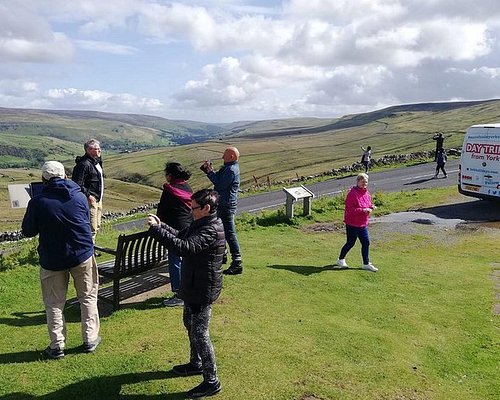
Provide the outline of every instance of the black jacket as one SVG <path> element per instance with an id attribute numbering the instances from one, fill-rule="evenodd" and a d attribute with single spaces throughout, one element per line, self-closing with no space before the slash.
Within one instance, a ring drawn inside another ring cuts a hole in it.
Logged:
<path id="1" fill-rule="evenodd" d="M 192 188 L 184 181 L 179 182 L 174 182 L 170 184 L 165 184 L 158 206 L 157 215 L 161 221 L 177 230 L 181 230 L 189 227 L 193 220 L 191 212 L 191 202 Z"/>
<path id="2" fill-rule="evenodd" d="M 102 169 L 102 163 L 101 159 L 94 159 L 86 154 L 83 156 L 78 156 L 75 160 L 76 164 L 72 173 L 72 180 L 78 184 L 87 198 L 91 195 L 95 197 L 98 201 L 101 198 L 103 189 L 101 184 L 101 180 L 99 172 L 95 165 L 100 164 Z"/>
<path id="3" fill-rule="evenodd" d="M 178 296 L 190 305 L 207 305 L 213 303 L 219 297 L 222 287 L 222 262 L 225 246 L 224 228 L 221 221 L 215 213 L 194 221 L 189 228 L 179 231 L 163 223 L 150 227 L 151 235 L 167 246 L 169 250 L 173 250 L 177 254 L 183 257 L 183 262 L 181 272 L 181 285 Z"/>

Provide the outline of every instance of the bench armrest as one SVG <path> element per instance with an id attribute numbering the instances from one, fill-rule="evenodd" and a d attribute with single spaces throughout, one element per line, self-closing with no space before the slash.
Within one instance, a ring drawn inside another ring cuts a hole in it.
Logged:
<path id="1" fill-rule="evenodd" d="M 99 251 L 109 254 L 117 256 L 116 255 L 116 250 L 110 248 L 94 245 L 94 248 Z"/>

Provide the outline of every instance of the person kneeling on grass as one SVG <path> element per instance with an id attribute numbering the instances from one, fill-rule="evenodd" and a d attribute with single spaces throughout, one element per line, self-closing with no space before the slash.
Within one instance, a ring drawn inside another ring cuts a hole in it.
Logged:
<path id="1" fill-rule="evenodd" d="M 218 196 L 217 192 L 209 189 L 204 189 L 192 194 L 191 210 L 193 217 L 193 221 L 189 227 L 179 231 L 160 221 L 157 216 L 150 214 L 148 220 L 150 234 L 177 254 L 183 257 L 183 265 L 181 271 L 181 279 L 178 297 L 184 301 L 183 321 L 188 333 L 190 345 L 190 363 L 174 366 L 172 370 L 175 374 L 183 376 L 203 374 L 204 381 L 200 384 L 186 393 L 190 398 L 198 398 L 218 393 L 222 388 L 217 375 L 215 355 L 209 334 L 209 325 L 213 304 L 219 296 L 222 288 L 222 261 L 225 249 L 225 238 L 223 224 L 217 216 Z"/>
<path id="2" fill-rule="evenodd" d="M 370 243 L 368 229 L 368 225 L 371 212 L 375 207 L 372 202 L 371 195 L 367 189 L 368 183 L 368 175 L 364 173 L 357 174 L 357 184 L 349 190 L 345 200 L 344 221 L 346 228 L 347 239 L 345 244 L 342 248 L 337 262 L 337 266 L 342 269 L 348 268 L 345 258 L 350 249 L 354 246 L 357 238 L 361 243 L 361 250 L 363 261 L 362 269 L 374 272 L 379 270 L 370 262 L 369 255 L 369 247 Z"/>

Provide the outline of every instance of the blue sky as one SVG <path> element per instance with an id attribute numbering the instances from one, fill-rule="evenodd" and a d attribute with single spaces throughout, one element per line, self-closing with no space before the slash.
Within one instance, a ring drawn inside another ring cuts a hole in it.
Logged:
<path id="1" fill-rule="evenodd" d="M 407 103 L 500 98 L 500 8 L 497 0 L 297 0 L 280 1 L 242 0 L 154 1 L 150 0 L 0 0 L 0 107 L 89 110 L 157 115 L 165 118 L 217 122 L 297 117 L 337 117 Z"/>

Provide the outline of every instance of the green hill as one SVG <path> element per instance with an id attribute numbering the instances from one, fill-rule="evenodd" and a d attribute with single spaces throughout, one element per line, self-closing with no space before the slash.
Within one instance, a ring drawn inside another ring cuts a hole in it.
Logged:
<path id="1" fill-rule="evenodd" d="M 221 155 L 227 145 L 236 145 L 241 153 L 242 186 L 245 190 L 256 183 L 275 182 L 297 177 L 314 175 L 358 161 L 361 153 L 360 146 L 372 146 L 374 159 L 389 154 L 398 154 L 433 149 L 435 145 L 432 136 L 438 131 L 446 135 L 445 148 L 460 147 L 467 127 L 474 124 L 496 122 L 500 121 L 500 99 L 474 102 L 432 103 L 397 106 L 362 114 L 351 115 L 336 119 L 298 118 L 265 121 L 243 122 L 221 125 L 182 121 L 173 121 L 151 116 L 73 111 L 53 111 L 0 109 L 0 225 L 16 225 L 22 213 L 10 209 L 6 188 L 9 183 L 28 182 L 39 176 L 39 167 L 44 160 L 54 159 L 62 161 L 70 173 L 74 165 L 74 157 L 83 153 L 82 143 L 91 136 L 101 139 L 107 185 L 113 184 L 113 196 L 106 203 L 107 210 L 126 211 L 138 205 L 157 200 L 164 179 L 163 168 L 166 161 L 177 161 L 188 167 L 193 174 L 190 183 L 195 190 L 209 185 L 209 181 L 198 168 L 205 159 L 211 159 L 215 166 L 222 164 Z M 195 143 L 177 145 L 182 141 Z M 5 167 L 19 167 L 15 171 Z"/>

